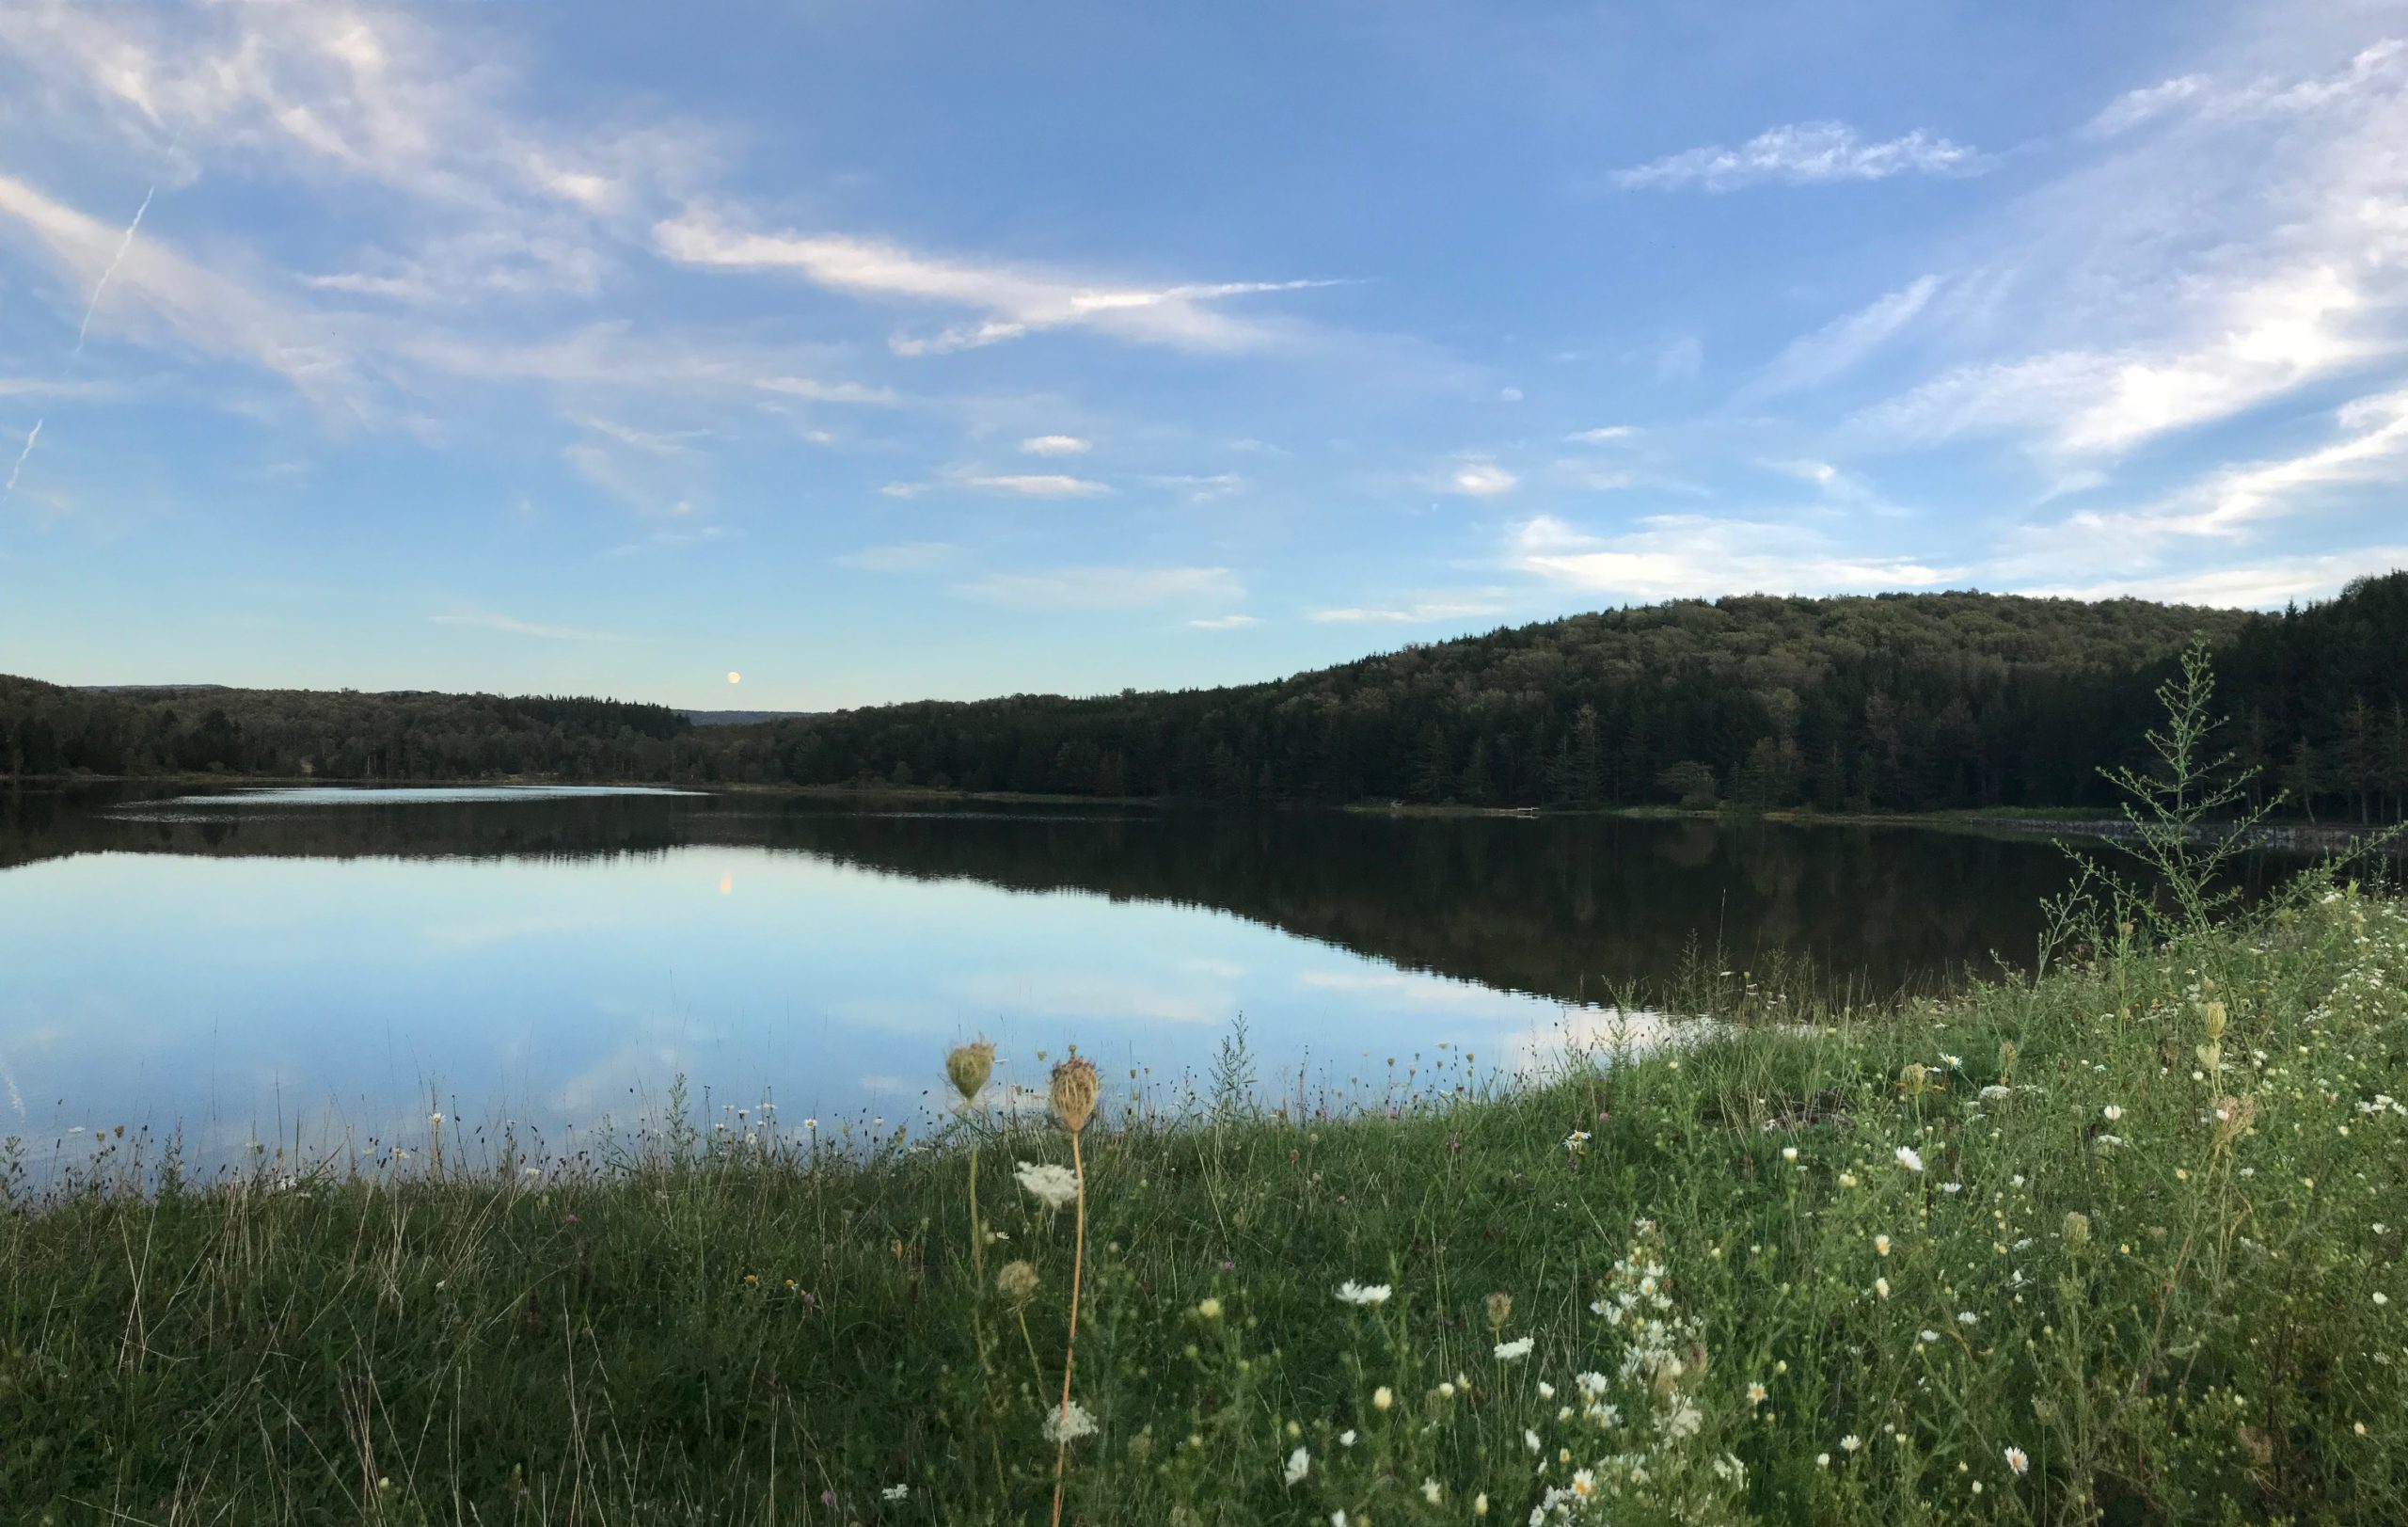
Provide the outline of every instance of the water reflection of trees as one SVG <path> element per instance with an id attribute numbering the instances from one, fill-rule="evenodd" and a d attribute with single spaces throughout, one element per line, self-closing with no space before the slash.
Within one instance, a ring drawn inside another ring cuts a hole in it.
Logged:
<path id="1" fill-rule="evenodd" d="M 1069 891 L 1212 908 L 1417 969 L 1571 999 L 1638 982 L 1661 989 L 1692 945 L 1746 966 L 1776 948 L 1807 955 L 1830 977 L 1883 993 L 2029 952 L 2039 899 L 2063 883 L 2062 859 L 2046 844 L 1929 831 L 1585 818 L 1441 819 L 1322 812 L 1132 814 L 958 810 L 863 815 L 814 801 L 768 798 L 621 798 L 200 812 L 112 798 L 28 793 L 0 797 L 0 867 L 71 853 L 112 851 L 238 856 L 581 858 L 660 853 L 685 845 L 737 845 L 807 853 L 884 875 L 969 880 L 1021 892 Z"/>

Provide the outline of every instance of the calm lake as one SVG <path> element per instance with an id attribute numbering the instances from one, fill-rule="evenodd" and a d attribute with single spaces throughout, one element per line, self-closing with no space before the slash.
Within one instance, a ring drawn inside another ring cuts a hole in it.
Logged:
<path id="1" fill-rule="evenodd" d="M 1659 994 L 1693 948 L 1737 971 L 1782 946 L 1877 994 L 1946 979 L 2032 950 L 2040 897 L 2063 885 L 2063 859 L 2046 843 L 1912 829 L 1579 819 L 1416 819 L 1327 812 L 1236 814 L 965 805 L 899 809 L 768 796 L 514 789 L 87 790 L 0 794 L 0 1127 L 41 1160 L 119 1125 L 182 1131 L 189 1159 L 222 1165 L 264 1143 L 423 1142 L 431 1109 L 473 1132 L 515 1121 L 560 1151 L 657 1108 L 680 1074 L 717 1120 L 772 1096 L 784 1125 L 887 1129 L 929 1119 L 946 1045 L 983 1033 L 1000 1043 L 1003 1079 L 1042 1084 L 1043 1062 L 1075 1042 L 1112 1080 L 1176 1103 L 1243 1014 L 1264 1092 L 1376 1105 L 1390 1090 L 1543 1060 L 1605 1021 L 1613 994 Z"/>

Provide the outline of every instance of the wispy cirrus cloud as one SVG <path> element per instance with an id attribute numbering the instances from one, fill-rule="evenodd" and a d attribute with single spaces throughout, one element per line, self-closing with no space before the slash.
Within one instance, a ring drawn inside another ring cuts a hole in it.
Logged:
<path id="1" fill-rule="evenodd" d="M 1817 386 L 1854 370 L 1901 333 L 1928 305 L 1941 284 L 1939 277 L 1927 275 L 1791 342 L 1740 391 L 1741 399 L 1759 399 Z"/>
<path id="2" fill-rule="evenodd" d="M 1218 306 L 1228 298 L 1306 290 L 1336 282 L 1306 279 L 1146 285 L 1087 280 L 1050 272 L 923 254 L 897 244 L 838 233 L 755 232 L 732 228 L 713 215 L 697 211 L 659 221 L 653 230 L 655 246 L 665 258 L 686 265 L 788 274 L 830 290 L 874 297 L 966 308 L 983 315 L 929 335 L 895 334 L 889 342 L 898 355 L 916 356 L 984 346 L 1047 330 L 1084 327 L 1129 341 L 1206 352 L 1260 349 L 1282 340 L 1284 331 L 1267 321 L 1229 314 Z"/>
<path id="3" fill-rule="evenodd" d="M 353 346 L 314 316 L 248 282 L 190 262 L 153 234 L 127 244 L 122 225 L 103 221 L 55 199 L 23 180 L 0 173 L 0 235 L 45 258 L 75 288 L 90 292 L 104 269 L 112 272 L 108 300 L 92 312 L 103 328 L 175 344 L 213 356 L 232 356 L 283 377 L 304 395 L 331 410 L 364 418 L 374 384 L 363 374 Z"/>
<path id="4" fill-rule="evenodd" d="M 1766 183 L 1796 184 L 1877 181 L 1900 175 L 1958 175 L 1978 172 L 1987 163 L 1978 151 L 1921 129 L 1887 140 L 1868 140 L 1852 126 L 1839 121 L 1814 121 L 1776 126 L 1737 146 L 1713 145 L 1687 150 L 1611 173 L 1611 183 L 1624 189 L 1699 189 L 1719 193 Z"/>
<path id="5" fill-rule="evenodd" d="M 1307 618 L 1314 623 L 1350 625 L 1390 625 L 1434 624 L 1503 615 L 1509 607 L 1497 590 L 1481 590 L 1473 592 L 1426 596 L 1394 605 L 1322 608 L 1307 612 Z"/>
<path id="6" fill-rule="evenodd" d="M 2270 565 L 2261 554 L 2237 549 L 2253 545 L 2277 521 L 2318 516 L 2398 516 L 2340 490 L 2369 485 L 2408 485 L 2408 389 L 2354 399 L 2333 414 L 2334 437 L 2286 454 L 2220 465 L 2147 503 L 2130 508 L 2080 510 L 2055 520 L 2018 529 L 2004 537 L 1999 567 L 2013 576 L 2045 578 L 2057 587 L 2068 562 L 2120 569 L 2122 582 L 2149 583 L 2182 578 L 2211 581 L 2225 574 L 2196 562 L 2204 552 L 2243 570 Z M 2192 562 L 2189 572 L 2163 571 L 2168 560 Z M 2278 563 L 2296 571 L 2309 564 L 2288 556 Z"/>
<path id="7" fill-rule="evenodd" d="M 1823 533 L 1809 526 L 1768 519 L 1740 519 L 1691 515 L 1660 515 L 1642 518 L 1636 529 L 1607 536 L 1587 533 L 1556 517 L 1541 515 L 1515 527 L 1507 538 L 1506 564 L 1565 588 L 1634 601 L 1753 593 L 1809 596 L 1859 591 L 1933 588 L 1965 577 L 1964 567 L 1936 566 L 1915 557 L 1851 552 L 1833 548 Z"/>
<path id="8" fill-rule="evenodd" d="M 2246 609 L 2269 609 L 2289 601 L 2331 596 L 2356 578 L 2408 566 L 2408 541 L 2353 549 L 2342 552 L 2279 555 L 2207 568 L 2123 578 L 2033 583 L 2018 590 L 2036 596 L 2093 600 L 2131 597 L 2181 604 Z"/>
<path id="9" fill-rule="evenodd" d="M 1244 628 L 1262 624 L 1259 617 L 1243 613 L 1232 613 L 1219 616 L 1190 619 L 1186 624 L 1193 628 L 1208 630 L 1224 630 Z"/>
<path id="10" fill-rule="evenodd" d="M 2021 438 L 2071 472 L 2080 459 L 2111 460 L 2149 442 L 2237 417 L 2310 387 L 2408 360 L 2408 160 L 2395 147 L 2408 138 L 2408 45 L 2391 40 L 2359 49 L 2330 68 L 2283 75 L 2258 70 L 2189 73 L 2118 98 L 2093 119 L 2091 136 L 2105 147 L 2010 205 L 1976 235 L 1986 258 L 1951 275 L 1984 296 L 1961 314 L 1925 313 L 1943 368 L 1858 411 L 1851 433 L 1860 442 L 1914 449 L 1988 434 Z"/>
<path id="11" fill-rule="evenodd" d="M 884 484 L 879 491 L 886 497 L 909 500 L 950 487 L 973 492 L 1036 499 L 1072 499 L 1101 497 L 1113 493 L 1110 484 L 1062 473 L 998 473 L 958 467 L 936 478 L 924 480 L 900 480 Z"/>

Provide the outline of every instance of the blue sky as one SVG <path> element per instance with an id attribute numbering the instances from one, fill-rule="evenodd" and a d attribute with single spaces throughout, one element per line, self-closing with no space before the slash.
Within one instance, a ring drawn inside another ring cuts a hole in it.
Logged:
<path id="1" fill-rule="evenodd" d="M 2408 559 L 2408 5 L 1671 4 L 777 5 L 525 4 L 15 4 L 0 10 L 0 669 L 57 679 L 600 692 L 683 705 L 813 708 L 895 699 L 1240 681 L 1511 622 L 1677 596 L 1961 587 L 2279 605 Z"/>

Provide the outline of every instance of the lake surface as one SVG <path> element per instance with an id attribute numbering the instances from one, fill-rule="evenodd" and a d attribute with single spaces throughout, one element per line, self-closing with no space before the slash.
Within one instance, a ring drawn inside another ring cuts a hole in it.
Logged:
<path id="1" fill-rule="evenodd" d="M 1265 1093 L 1376 1106 L 1394 1090 L 1542 1060 L 1608 1022 L 1613 994 L 1659 994 L 1693 951 L 1742 970 L 1786 947 L 1873 994 L 1940 981 L 2032 949 L 2038 899 L 2063 884 L 2063 861 L 2048 844 L 1909 829 L 1581 819 L 1417 819 L 1325 812 L 1234 814 L 961 805 L 890 810 L 777 796 L 543 789 L 169 791 L 91 788 L 0 795 L 0 1135 L 20 1134 L 38 1159 L 119 1125 L 182 1131 L 191 1159 L 223 1165 L 259 1143 L 422 1143 L 430 1110 L 473 1129 L 538 1128 L 555 1150 L 657 1108 L 680 1074 L 714 1118 L 751 1128 L 768 1094 L 784 1123 L 885 1130 L 931 1116 L 945 1046 L 983 1032 L 1001 1045 L 1000 1077 L 1041 1085 L 1044 1062 L 1075 1043 L 1112 1081 L 1174 1106 L 1243 1014 Z"/>

